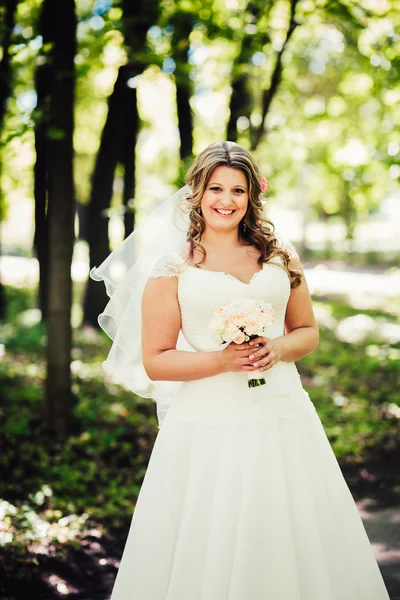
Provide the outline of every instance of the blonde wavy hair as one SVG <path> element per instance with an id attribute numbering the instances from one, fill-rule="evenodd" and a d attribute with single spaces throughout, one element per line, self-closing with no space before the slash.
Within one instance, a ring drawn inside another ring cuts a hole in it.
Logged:
<path id="1" fill-rule="evenodd" d="M 191 187 L 192 194 L 186 198 L 181 207 L 183 211 L 188 213 L 190 225 L 187 232 L 188 256 L 193 260 L 195 249 L 200 249 L 204 257 L 195 266 L 201 265 L 206 256 L 206 250 L 201 244 L 201 239 L 205 229 L 205 222 L 202 213 L 197 211 L 201 204 L 201 200 L 214 169 L 220 166 L 225 166 L 243 171 L 246 177 L 249 190 L 249 198 L 247 211 L 239 225 L 239 239 L 243 240 L 246 245 L 255 247 L 261 253 L 257 263 L 261 265 L 275 256 L 281 256 L 290 279 L 291 289 L 299 286 L 301 282 L 301 272 L 289 268 L 290 255 L 286 249 L 279 246 L 278 238 L 274 235 L 275 225 L 263 215 L 263 200 L 261 182 L 262 175 L 253 157 L 245 148 L 233 142 L 226 141 L 213 143 L 204 149 L 193 161 L 185 176 L 185 183 Z"/>

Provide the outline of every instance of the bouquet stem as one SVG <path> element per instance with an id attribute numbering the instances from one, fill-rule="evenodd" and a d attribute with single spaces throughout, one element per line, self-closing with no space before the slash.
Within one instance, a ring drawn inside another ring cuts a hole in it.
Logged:
<path id="1" fill-rule="evenodd" d="M 248 387 L 251 388 L 252 388 L 267 384 L 266 383 L 265 378 L 260 378 L 262 379 L 249 379 L 248 382 Z"/>
<path id="2" fill-rule="evenodd" d="M 248 379 L 248 388 L 252 388 L 267 384 L 264 377 L 257 378 L 253 377 L 254 373 L 250 374 L 249 372 Z M 258 337 L 257 335 L 253 335 L 249 336 L 250 340 L 254 339 Z"/>

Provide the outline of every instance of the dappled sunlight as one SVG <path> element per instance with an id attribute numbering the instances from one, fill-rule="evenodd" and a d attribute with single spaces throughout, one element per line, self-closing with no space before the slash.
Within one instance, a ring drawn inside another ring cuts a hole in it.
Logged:
<path id="1" fill-rule="evenodd" d="M 17 318 L 17 323 L 26 328 L 33 327 L 41 322 L 41 313 L 40 309 L 36 308 L 32 308 L 24 311 L 19 314 Z"/>
<path id="2" fill-rule="evenodd" d="M 43 507 L 47 499 L 51 499 L 52 493 L 50 486 L 45 484 L 35 493 L 29 495 L 27 501 L 20 506 L 16 506 L 5 500 L 0 500 L 0 520 L 2 524 L 0 531 L 0 546 L 28 539 L 31 549 L 36 546 L 36 551 L 43 552 L 57 541 L 63 544 L 76 538 L 78 534 L 85 531 L 86 522 L 90 516 L 86 513 L 78 514 L 64 514 L 59 510 L 48 506 Z"/>
<path id="3" fill-rule="evenodd" d="M 101 363 L 86 363 L 79 360 L 73 360 L 71 363 L 71 371 L 73 375 L 77 375 L 81 379 L 100 379 L 104 374 Z"/>
<path id="4" fill-rule="evenodd" d="M 365 314 L 359 314 L 347 318 L 341 321 L 336 328 L 336 334 L 339 340 L 349 343 L 358 343 L 362 342 L 369 336 L 373 335 L 383 342 L 394 344 L 400 342 L 400 324 L 391 323 L 383 318 L 374 318 Z M 398 354 L 394 353 L 391 357 L 395 358 Z"/>
<path id="5" fill-rule="evenodd" d="M 334 318 L 332 314 L 332 308 L 329 304 L 325 303 L 317 302 L 313 302 L 313 308 L 314 312 L 318 325 L 323 328 L 332 330 L 336 327 L 337 323 L 337 319 Z"/>
<path id="6" fill-rule="evenodd" d="M 371 294 L 373 298 L 398 298 L 400 295 L 400 271 L 397 269 L 390 269 L 379 273 L 368 271 L 368 269 L 359 269 L 355 272 L 349 267 L 342 269 L 332 269 L 323 263 L 305 270 L 306 277 L 311 293 L 321 295 L 329 295 L 334 294 L 352 296 L 358 296 L 362 294 Z"/>
<path id="7" fill-rule="evenodd" d="M 68 584 L 67 580 L 62 580 L 59 576 L 52 574 L 54 575 L 50 575 L 48 580 L 50 584 L 56 588 L 57 592 L 61 595 L 67 595 L 71 593 L 71 592 L 75 592 L 79 591 L 75 588 L 71 588 L 66 584 Z"/>
<path id="8" fill-rule="evenodd" d="M 358 314 L 345 319 L 339 323 L 336 329 L 336 334 L 339 340 L 349 343 L 360 343 L 370 334 L 375 331 L 376 325 L 375 320 L 370 316 L 362 314 Z"/>
<path id="9" fill-rule="evenodd" d="M 393 348 L 387 345 L 383 345 L 379 346 L 374 344 L 367 345 L 365 350 L 367 355 L 373 357 L 377 358 L 379 360 L 384 361 L 388 359 L 391 360 L 400 360 L 400 348 Z"/>
<path id="10" fill-rule="evenodd" d="M 37 286 L 39 279 L 39 264 L 36 258 L 21 257 L 13 256 L 0 256 L 0 277 L 4 285 L 9 285 L 13 287 L 26 288 L 24 287 L 32 288 Z"/>
<path id="11" fill-rule="evenodd" d="M 398 324 L 393 323 L 389 323 L 382 319 L 377 320 L 375 333 L 378 338 L 389 343 L 394 344 L 400 342 L 400 323 Z"/>
<path id="12" fill-rule="evenodd" d="M 338 391 L 334 391 L 332 394 L 332 399 L 335 405 L 340 407 L 345 406 L 349 403 L 349 399 Z"/>

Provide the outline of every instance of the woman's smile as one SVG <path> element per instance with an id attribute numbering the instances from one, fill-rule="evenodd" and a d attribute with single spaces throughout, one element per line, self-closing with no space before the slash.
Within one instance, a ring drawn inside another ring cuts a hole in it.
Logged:
<path id="1" fill-rule="evenodd" d="M 215 212 L 220 216 L 224 218 L 228 218 L 232 216 L 236 211 L 235 209 L 227 209 L 217 208 L 213 208 L 214 212 Z"/>

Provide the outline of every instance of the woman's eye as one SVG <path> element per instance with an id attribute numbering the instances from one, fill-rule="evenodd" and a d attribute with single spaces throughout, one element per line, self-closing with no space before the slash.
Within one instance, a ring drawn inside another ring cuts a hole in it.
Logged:
<path id="1" fill-rule="evenodd" d="M 236 193 L 243 194 L 244 192 L 244 190 L 240 188 L 235 188 L 234 191 Z M 217 186 L 214 186 L 210 188 L 210 190 L 215 191 L 220 191 L 221 189 L 221 188 Z"/>

